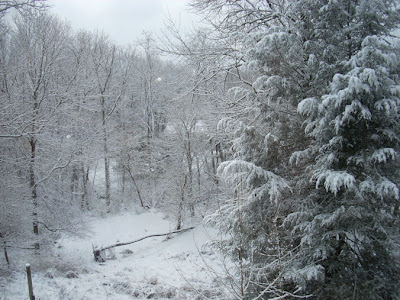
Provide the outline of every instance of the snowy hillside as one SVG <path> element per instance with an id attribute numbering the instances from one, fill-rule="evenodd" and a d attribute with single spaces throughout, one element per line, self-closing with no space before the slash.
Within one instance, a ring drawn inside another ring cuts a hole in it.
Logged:
<path id="1" fill-rule="evenodd" d="M 115 248 L 116 259 L 108 260 L 104 263 L 96 263 L 93 258 L 92 245 L 103 246 L 119 242 L 131 241 L 152 234 L 169 232 L 174 229 L 169 221 L 165 219 L 161 213 L 152 212 L 137 215 L 130 213 L 89 221 L 90 235 L 85 238 L 76 238 L 66 237 L 58 241 L 55 245 L 55 256 L 60 259 L 54 266 L 42 271 L 36 271 L 32 268 L 34 292 L 36 299 L 142 299 L 150 298 L 159 299 L 182 299 L 223 298 L 219 289 L 215 284 L 218 261 L 217 255 L 202 247 L 210 237 L 210 233 L 215 234 L 212 229 L 205 229 L 201 224 L 192 230 L 169 237 L 158 237 L 150 238 L 134 244 Z M 0 299 L 9 300 L 28 299 L 28 290 L 26 277 L 23 269 L 10 277 L 0 279 Z"/>

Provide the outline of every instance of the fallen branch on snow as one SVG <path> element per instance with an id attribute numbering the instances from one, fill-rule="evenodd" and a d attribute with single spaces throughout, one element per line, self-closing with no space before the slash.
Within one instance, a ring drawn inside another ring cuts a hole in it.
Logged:
<path id="1" fill-rule="evenodd" d="M 104 262 L 105 258 L 103 257 L 102 252 L 109 249 L 121 246 L 123 246 L 135 243 L 143 240 L 148 238 L 155 237 L 164 236 L 178 233 L 182 233 L 192 229 L 195 227 L 188 227 L 190 228 L 186 228 L 166 233 L 149 235 L 129 242 L 121 242 L 111 245 L 105 247 L 97 248 L 93 247 L 93 253 L 95 261 L 100 262 Z"/>

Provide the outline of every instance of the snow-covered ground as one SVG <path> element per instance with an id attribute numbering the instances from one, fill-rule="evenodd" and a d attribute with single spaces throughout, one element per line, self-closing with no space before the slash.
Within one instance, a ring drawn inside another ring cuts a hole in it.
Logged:
<path id="1" fill-rule="evenodd" d="M 218 255 L 202 246 L 215 234 L 214 230 L 199 225 L 192 230 L 169 237 L 164 236 L 151 238 L 132 244 L 115 248 L 116 259 L 108 260 L 104 263 L 96 263 L 93 258 L 92 249 L 93 245 L 104 246 L 120 241 L 125 242 L 149 235 L 168 232 L 174 229 L 172 225 L 161 213 L 152 211 L 140 214 L 128 213 L 101 219 L 92 219 L 88 225 L 90 231 L 87 237 L 65 237 L 59 240 L 54 246 L 54 257 L 58 258 L 53 267 L 45 268 L 40 272 L 32 268 L 35 299 L 131 299 L 135 298 L 144 299 L 204 299 L 209 298 L 222 299 L 221 288 L 215 283 L 220 280 L 215 280 L 219 275 L 214 272 L 219 270 L 219 260 Z M 0 278 L 0 299 L 9 300 L 28 299 L 28 287 L 25 273 L 21 270 L 10 276 Z"/>

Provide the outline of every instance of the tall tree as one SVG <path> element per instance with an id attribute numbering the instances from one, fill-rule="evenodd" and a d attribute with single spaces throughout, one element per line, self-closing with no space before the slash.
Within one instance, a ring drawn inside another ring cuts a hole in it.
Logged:
<path id="1" fill-rule="evenodd" d="M 352 81 L 353 74 L 344 78 L 336 73 L 346 74 L 359 67 L 362 59 L 356 60 L 356 56 L 366 55 L 366 37 L 374 35 L 388 35 L 397 25 L 398 15 L 393 1 L 195 1 L 194 6 L 204 11 L 218 33 L 213 37 L 223 42 L 236 40 L 234 53 L 242 53 L 240 63 L 248 67 L 246 73 L 239 67 L 237 73 L 240 83 L 234 90 L 234 109 L 230 119 L 221 123 L 221 128 L 233 132 L 232 148 L 235 159 L 222 164 L 219 169 L 222 176 L 234 183 L 235 189 L 232 198 L 210 219 L 224 231 L 232 233 L 223 247 L 234 256 L 238 257 L 239 275 L 239 295 L 243 298 L 250 296 L 259 297 L 289 296 L 295 292 L 323 295 L 341 278 L 351 287 L 351 281 L 341 273 L 330 272 L 334 267 L 335 255 L 330 256 L 325 265 L 316 263 L 316 259 L 326 258 L 327 253 L 340 254 L 346 240 L 345 235 L 337 235 L 338 246 L 333 246 L 329 252 L 324 247 L 316 255 L 313 251 L 322 234 L 318 229 L 317 220 L 321 221 L 335 215 L 333 211 L 326 215 L 315 212 L 315 200 L 319 199 L 322 210 L 326 212 L 321 191 L 310 193 L 309 176 L 314 176 L 318 184 L 324 183 L 334 207 L 341 202 L 342 193 L 338 189 L 353 186 L 353 177 L 347 176 L 346 158 L 341 163 L 346 172 L 332 173 L 325 169 L 327 162 L 334 163 L 338 158 L 327 150 L 336 145 L 347 149 L 343 138 L 333 138 L 325 139 L 327 134 L 339 127 L 340 114 L 353 118 L 354 111 L 367 112 L 355 103 L 352 109 L 341 101 L 348 89 L 338 85 L 359 82 L 367 79 Z M 385 87 L 397 98 L 393 89 L 396 85 L 394 71 L 389 71 L 389 67 L 398 68 L 388 61 L 390 56 L 383 55 L 387 59 L 379 69 L 387 70 L 393 85 Z M 300 112 L 309 114 L 310 120 L 305 130 L 319 141 L 315 143 L 300 130 L 304 119 L 296 111 L 300 102 Z M 395 136 L 391 136 L 393 144 L 384 151 L 387 163 L 392 156 L 394 164 L 396 153 Z M 339 95 L 342 111 L 338 112 L 339 104 L 327 103 L 333 88 Z M 311 283 L 326 278 L 326 285 L 317 291 Z M 396 198 L 396 186 L 381 188 Z M 332 297 L 349 297 L 344 288 Z M 357 136 L 360 140 L 350 145 L 361 145 L 361 132 L 355 132 L 348 133 Z M 336 229 L 332 223 L 326 223 L 332 235 L 331 243 Z M 353 287 L 354 295 L 363 295 L 360 286 Z M 387 124 L 393 131 L 396 126 L 380 119 L 381 124 Z M 243 263 L 247 258 L 254 262 L 247 268 Z M 354 156 L 351 160 L 355 165 L 363 162 Z M 315 169 L 306 167 L 312 165 L 316 156 L 318 162 Z M 395 174 L 388 184 L 395 183 Z M 390 209 L 396 213 L 396 203 Z M 341 267 L 351 269 L 345 262 Z M 359 75 L 361 71 L 358 69 L 352 73 Z M 330 276 L 334 273 L 338 276 L 333 280 Z M 313 99 L 302 102 L 307 96 Z M 378 182 L 373 185 L 375 190 L 379 186 Z M 308 243 L 308 237 L 316 243 Z M 370 63 L 375 59 L 365 58 Z M 364 130 L 372 127 L 365 125 Z M 381 47 L 376 47 L 378 54 Z M 289 226 L 295 224 L 294 230 Z"/>
<path id="2" fill-rule="evenodd" d="M 390 36 L 391 31 L 399 25 L 399 15 L 396 1 L 348 1 L 326 2 L 320 1 L 314 14 L 306 17 L 313 27 L 315 35 L 324 37 L 325 47 L 334 55 L 330 60 L 336 71 L 324 95 L 319 95 L 303 100 L 299 106 L 299 111 L 308 117 L 306 131 L 315 139 L 307 151 L 317 153 L 315 163 L 310 168 L 317 189 L 298 205 L 299 211 L 289 216 L 301 241 L 300 248 L 303 259 L 298 266 L 298 274 L 316 268 L 320 274 L 318 281 L 324 281 L 322 285 L 306 280 L 305 289 L 320 297 L 329 294 L 331 299 L 343 298 L 362 299 L 394 299 L 399 293 L 398 275 L 400 263 L 396 254 L 400 250 L 398 241 L 399 175 L 399 93 L 397 44 Z M 327 58 L 320 55 L 318 73 L 325 71 L 322 67 L 328 64 Z M 323 16 L 317 12 L 324 12 Z"/>
<path id="3" fill-rule="evenodd" d="M 93 72 L 93 89 L 89 95 L 93 99 L 98 99 L 99 103 L 99 110 L 101 122 L 102 140 L 105 181 L 105 196 L 107 211 L 110 212 L 111 208 L 111 192 L 110 161 L 112 157 L 110 149 L 110 133 L 112 130 L 112 125 L 111 118 L 118 108 L 118 107 L 125 95 L 130 64 L 121 54 L 119 49 L 115 44 L 111 43 L 105 34 L 97 33 L 92 40 L 89 50 L 89 54 L 91 58 L 90 67 Z"/>
<path id="4" fill-rule="evenodd" d="M 301 120 L 296 111 L 297 104 L 304 90 L 301 86 L 308 82 L 303 73 L 309 68 L 304 60 L 304 51 L 301 39 L 291 29 L 291 20 L 286 14 L 285 1 L 196 1 L 195 6 L 207 12 L 212 18 L 211 22 L 217 32 L 212 38 L 221 41 L 218 54 L 225 59 L 224 69 L 230 81 L 230 97 L 225 100 L 230 106 L 226 117 L 219 122 L 219 132 L 231 135 L 230 158 L 219 166 L 219 174 L 228 184 L 230 198 L 226 199 L 217 212 L 209 218 L 210 222 L 218 226 L 222 233 L 230 236 L 217 243 L 218 247 L 237 264 L 235 280 L 232 284 L 234 297 L 242 299 L 250 297 L 287 297 L 298 290 L 294 287 L 287 287 L 283 275 L 287 266 L 283 258 L 291 256 L 292 247 L 288 234 L 281 225 L 283 219 L 290 210 L 289 201 L 291 186 L 297 183 L 301 173 L 290 166 L 289 159 L 293 151 L 302 149 L 307 142 L 301 129 Z"/>
<path id="5" fill-rule="evenodd" d="M 65 98 L 62 96 L 56 97 L 58 89 L 60 83 L 56 80 L 60 77 L 55 75 L 63 59 L 62 52 L 69 34 L 68 27 L 51 16 L 41 13 L 33 12 L 29 12 L 17 21 L 13 57 L 20 62 L 15 65 L 19 67 L 16 76 L 19 84 L 14 86 L 14 92 L 20 100 L 20 107 L 26 112 L 18 112 L 22 115 L 17 116 L 13 121 L 19 123 L 17 128 L 18 133 L 26 139 L 29 144 L 29 160 L 28 164 L 29 182 L 33 207 L 33 232 L 38 235 L 38 185 L 40 181 L 38 159 L 38 147 L 40 147 L 41 135 L 46 127 L 53 121 Z"/>
<path id="6" fill-rule="evenodd" d="M 150 34 L 146 33 L 138 45 L 141 53 L 134 63 L 135 77 L 133 82 L 136 86 L 135 101 L 137 112 L 135 121 L 139 130 L 138 135 L 140 136 L 136 150 L 139 151 L 135 154 L 141 157 L 137 162 L 134 168 L 139 173 L 146 178 L 145 182 L 148 195 L 144 197 L 147 198 L 147 203 L 151 206 L 155 204 L 164 192 L 157 188 L 157 181 L 162 168 L 162 159 L 159 155 L 158 143 L 160 137 L 164 131 L 167 123 L 166 112 L 167 101 L 171 99 L 171 89 L 170 71 L 167 64 L 161 60 L 154 40 Z"/>

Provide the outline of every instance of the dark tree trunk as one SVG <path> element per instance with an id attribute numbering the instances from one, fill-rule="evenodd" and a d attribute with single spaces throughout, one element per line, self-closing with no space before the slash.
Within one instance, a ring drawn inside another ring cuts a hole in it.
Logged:
<path id="1" fill-rule="evenodd" d="M 7 251 L 7 246 L 5 238 L 1 232 L 0 234 L 0 238 L 2 239 L 4 248 L 4 255 L 8 266 L 10 266 L 10 263 Z"/>
<path id="2" fill-rule="evenodd" d="M 182 228 L 183 215 L 184 211 L 185 197 L 185 191 L 187 183 L 187 175 L 185 175 L 184 181 L 183 185 L 181 189 L 181 198 L 178 205 L 178 212 L 177 221 L 177 225 L 176 229 L 179 230 Z"/>
<path id="3" fill-rule="evenodd" d="M 38 211 L 37 213 L 38 206 L 37 191 L 37 187 L 35 175 L 35 170 L 36 146 L 36 141 L 35 137 L 31 137 L 29 142 L 30 142 L 31 151 L 30 168 L 29 173 L 30 171 L 30 184 L 31 194 L 33 206 L 33 210 L 32 214 L 33 218 L 33 230 L 34 234 L 38 235 L 39 234 L 38 221 Z"/>

